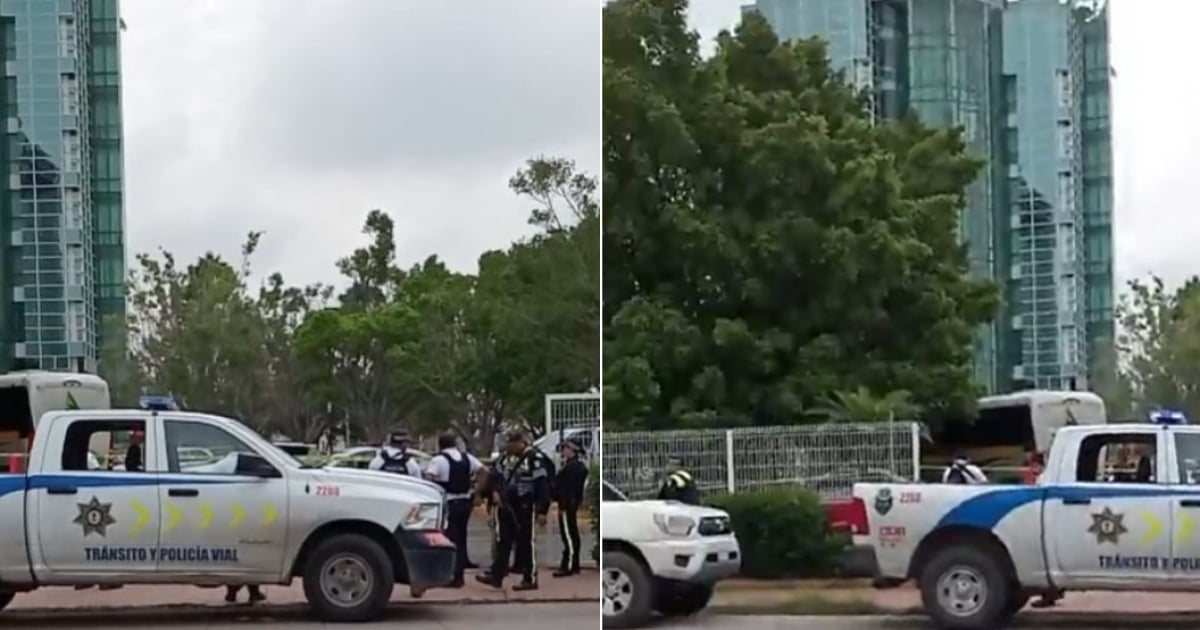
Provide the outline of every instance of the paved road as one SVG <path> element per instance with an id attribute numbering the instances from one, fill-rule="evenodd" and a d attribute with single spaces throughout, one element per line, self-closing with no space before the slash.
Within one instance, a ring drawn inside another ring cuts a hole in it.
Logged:
<path id="1" fill-rule="evenodd" d="M 932 630 L 932 624 L 918 617 L 890 618 L 855 616 L 751 616 L 703 615 L 686 621 L 665 621 L 652 625 L 653 630 L 712 630 L 736 627 L 741 630 Z M 1014 630 L 1027 629 L 1097 630 L 1134 629 L 1174 629 L 1191 626 L 1196 622 L 1176 617 L 1144 618 L 1140 620 L 1130 616 L 1119 619 L 1098 619 L 1093 616 L 1081 615 L 1076 619 L 1058 619 L 1019 618 L 1019 622 L 1007 627 Z"/>
<path id="2" fill-rule="evenodd" d="M 0 627 L 37 629 L 144 630 L 167 628 L 182 630 L 238 630 L 256 627 L 278 630 L 314 630 L 328 628 L 349 628 L 365 630 L 395 629 L 400 624 L 412 624 L 406 627 L 484 630 L 528 630 L 531 619 L 544 620 L 544 625 L 533 626 L 566 630 L 597 630 L 600 612 L 598 602 L 567 604 L 532 604 L 417 606 L 397 607 L 387 618 L 376 623 L 347 625 L 324 624 L 303 620 L 310 613 L 302 611 L 269 617 L 258 615 L 237 618 L 226 611 L 218 614 L 208 613 L 204 619 L 194 615 L 165 619 L 161 616 L 120 615 L 100 612 L 85 618 L 63 615 L 33 619 L 23 616 L 17 619 L 7 619 L 8 615 L 0 614 Z"/>
<path id="3" fill-rule="evenodd" d="M 483 518 L 473 517 L 470 524 L 468 544 L 470 560 L 486 567 L 491 557 L 492 532 Z M 539 566 L 548 567 L 558 567 L 563 547 L 556 521 L 552 519 L 547 525 L 546 531 L 538 532 L 537 559 Z M 581 561 L 586 564 L 591 562 L 590 555 L 594 537 L 591 533 L 589 523 L 580 526 L 582 542 Z"/>

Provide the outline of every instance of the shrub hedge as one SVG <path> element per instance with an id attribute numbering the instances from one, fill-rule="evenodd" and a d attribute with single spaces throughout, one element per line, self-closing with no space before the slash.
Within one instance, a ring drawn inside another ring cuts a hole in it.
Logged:
<path id="1" fill-rule="evenodd" d="M 840 554 L 849 543 L 845 536 L 832 534 L 828 531 L 825 513 L 816 494 L 798 489 L 781 488 L 763 491 L 717 495 L 707 498 L 705 503 L 728 512 L 742 552 L 741 574 L 746 577 L 769 579 L 826 576 L 833 572 Z"/>

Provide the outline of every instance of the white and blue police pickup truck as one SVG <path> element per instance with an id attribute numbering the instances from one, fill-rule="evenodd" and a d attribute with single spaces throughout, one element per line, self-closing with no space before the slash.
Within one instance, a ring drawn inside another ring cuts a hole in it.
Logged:
<path id="1" fill-rule="evenodd" d="M 647 624 L 655 612 L 668 617 L 680 617 L 695 614 L 707 607 L 718 581 L 736 575 L 741 567 L 740 547 L 727 513 L 722 510 L 670 501 L 629 501 L 620 491 L 603 481 L 601 489 L 603 628 L 635 628 Z"/>
<path id="2" fill-rule="evenodd" d="M 301 577 L 307 599 L 317 616 L 327 621 L 363 621 L 381 617 L 396 583 L 408 584 L 414 596 L 453 581 L 456 550 L 441 533 L 444 514 L 444 492 L 427 481 L 383 473 L 307 467 L 236 420 L 200 413 L 136 410 L 51 411 L 40 418 L 24 472 L 0 475 L 0 604 L 7 605 L 19 591 L 61 586 L 113 588 L 128 584 L 168 583 L 213 586 L 228 584 L 288 584 Z M 98 470 L 87 448 L 96 441 L 126 445 L 125 470 Z M 215 454 L 211 462 L 188 460 L 179 454 L 200 448 Z"/>
<path id="3" fill-rule="evenodd" d="M 1035 485 L 855 484 L 853 493 L 857 512 L 852 528 L 855 544 L 873 548 L 880 582 L 898 584 L 910 578 L 917 581 L 925 610 L 941 629 L 981 630 L 1001 627 L 1036 594 L 1052 601 L 1068 590 L 1151 590 L 1200 591 L 1200 426 L 1189 426 L 1177 416 L 1159 415 L 1154 422 L 1064 427 L 1054 435 L 1044 471 Z"/>

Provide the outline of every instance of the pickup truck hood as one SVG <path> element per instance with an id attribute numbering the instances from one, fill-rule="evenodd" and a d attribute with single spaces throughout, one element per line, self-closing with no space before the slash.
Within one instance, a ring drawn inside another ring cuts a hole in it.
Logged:
<path id="1" fill-rule="evenodd" d="M 706 517 L 728 517 L 728 513 L 721 510 L 703 506 L 694 506 L 674 501 L 647 500 L 643 501 L 608 502 L 602 503 L 602 513 L 610 510 L 619 513 L 637 512 L 644 513 L 661 513 L 669 515 L 676 515 L 687 516 L 698 519 Z"/>
<path id="2" fill-rule="evenodd" d="M 313 480 L 321 483 L 362 485 L 386 489 L 394 489 L 414 494 L 421 502 L 443 502 L 445 493 L 441 487 L 429 481 L 405 475 L 376 471 L 342 468 L 323 468 L 312 470 Z"/>

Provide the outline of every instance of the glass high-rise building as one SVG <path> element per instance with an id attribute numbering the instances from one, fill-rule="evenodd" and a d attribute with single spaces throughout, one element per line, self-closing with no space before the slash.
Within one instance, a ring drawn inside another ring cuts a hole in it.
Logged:
<path id="1" fill-rule="evenodd" d="M 1111 233 L 1112 192 L 1106 11 L 1101 2 L 1048 0 L 758 0 L 742 9 L 762 14 L 784 40 L 815 36 L 828 40 L 831 64 L 870 96 L 874 114 L 887 119 L 912 110 L 930 125 L 962 127 L 969 149 L 989 164 L 968 191 L 960 228 L 973 275 L 999 283 L 1005 300 L 994 323 L 978 331 L 975 350 L 975 378 L 988 391 L 1006 391 L 1022 385 L 1056 388 L 1084 388 L 1093 346 L 1112 342 L 1113 319 Z"/>
<path id="2" fill-rule="evenodd" d="M 0 42 L 3 46 L 5 142 L 0 143 L 0 162 L 8 166 L 6 185 L 0 200 L 0 335 L 0 371 L 15 369 L 95 370 L 100 346 L 100 323 L 108 316 L 123 316 L 125 271 L 119 43 L 120 22 L 118 0 L 0 0 Z"/>

